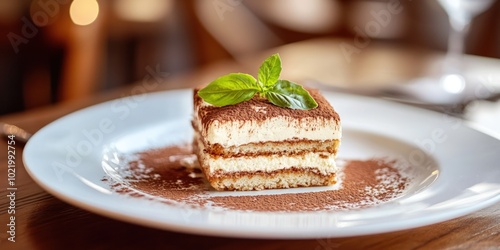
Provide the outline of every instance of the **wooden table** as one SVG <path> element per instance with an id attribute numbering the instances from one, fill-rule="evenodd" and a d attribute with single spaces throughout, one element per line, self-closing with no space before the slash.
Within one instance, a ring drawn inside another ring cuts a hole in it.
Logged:
<path id="1" fill-rule="evenodd" d="M 0 249 L 168 249 L 383 249 L 500 249 L 500 203 L 460 218 L 437 224 L 414 229 L 382 234 L 355 237 L 305 240 L 262 240 L 213 237 L 192 235 L 153 229 L 118 221 L 94 214 L 60 201 L 34 183 L 25 170 L 20 157 L 23 149 L 21 145 L 16 145 L 16 188 L 15 221 L 16 231 L 15 244 L 7 240 L 9 201 L 7 195 L 7 143 L 2 140 L 0 144 L 3 149 L 0 153 L 0 186 L 2 201 L 0 208 L 0 222 L 2 226 L 0 242 Z M 33 133 L 59 117 L 81 108 L 107 100 L 130 94 L 132 88 L 124 88 L 115 91 L 97 95 L 81 100 L 7 116 L 0 117 L 0 121 L 15 124 Z M 167 80 L 153 91 L 188 87 L 207 82 L 222 74 L 238 71 L 253 73 L 264 55 L 250 57 L 240 63 L 230 62 L 218 63 L 192 73 Z M 309 48 L 319 53 L 321 47 L 328 48 L 337 44 L 334 40 L 329 45 L 323 40 L 300 43 L 278 48 L 283 58 L 292 58 L 303 52 L 304 48 Z M 293 64 L 285 60 L 285 67 L 293 68 Z M 421 60 L 428 60 L 429 56 Z"/>

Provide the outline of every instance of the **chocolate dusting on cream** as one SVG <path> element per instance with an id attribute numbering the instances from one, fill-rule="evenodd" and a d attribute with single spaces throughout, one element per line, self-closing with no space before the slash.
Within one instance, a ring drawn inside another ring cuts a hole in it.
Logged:
<path id="1" fill-rule="evenodd" d="M 220 107 L 216 107 L 211 105 L 205 106 L 200 105 L 204 102 L 202 99 L 197 93 L 199 89 L 194 89 L 194 107 L 201 107 L 199 111 L 205 114 L 202 116 L 202 124 L 206 125 L 212 123 L 215 119 L 220 122 L 240 120 L 245 121 L 252 121 L 257 122 L 267 120 L 271 117 L 281 116 L 290 119 L 296 119 L 301 120 L 305 118 L 323 118 L 327 120 L 334 119 L 338 124 L 340 121 L 339 115 L 334 110 L 328 101 L 320 94 L 318 90 L 312 89 L 306 89 L 318 104 L 318 107 L 310 110 L 300 110 L 280 107 L 273 104 L 267 100 L 260 98 L 256 95 L 251 99 L 234 105 Z M 260 110 L 265 110 L 265 112 L 256 112 L 256 108 Z"/>
<path id="2" fill-rule="evenodd" d="M 103 181 L 108 182 L 114 191 L 120 193 L 139 198 L 145 198 L 166 203 L 170 205 L 196 207 L 202 209 L 209 209 L 214 207 L 234 210 L 283 212 L 288 211 L 331 211 L 357 209 L 369 207 L 392 200 L 402 195 L 411 180 L 401 174 L 400 170 L 396 168 L 397 162 L 385 159 L 353 160 L 346 161 L 341 175 L 339 188 L 325 191 L 263 195 L 258 192 L 254 195 L 248 195 L 234 196 L 235 192 L 227 191 L 232 196 L 211 196 L 210 192 L 220 192 L 213 190 L 203 177 L 199 168 L 192 164 L 193 160 L 192 149 L 188 146 L 172 146 L 163 148 L 149 150 L 135 155 L 136 159 L 129 161 L 120 171 L 122 180 L 115 180 L 110 177 L 104 177 Z"/>

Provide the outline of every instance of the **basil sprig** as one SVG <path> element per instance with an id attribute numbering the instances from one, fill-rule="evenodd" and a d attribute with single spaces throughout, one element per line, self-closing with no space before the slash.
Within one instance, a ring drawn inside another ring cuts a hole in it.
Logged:
<path id="1" fill-rule="evenodd" d="M 198 91 L 198 95 L 206 102 L 218 107 L 237 104 L 251 99 L 256 94 L 268 99 L 272 103 L 280 107 L 305 110 L 316 108 L 318 105 L 306 89 L 300 85 L 287 80 L 278 80 L 282 69 L 281 64 L 281 60 L 278 54 L 273 54 L 264 61 L 260 67 L 258 73 L 258 80 L 249 74 L 239 73 L 232 73 L 218 78 L 209 84 L 204 88 Z"/>

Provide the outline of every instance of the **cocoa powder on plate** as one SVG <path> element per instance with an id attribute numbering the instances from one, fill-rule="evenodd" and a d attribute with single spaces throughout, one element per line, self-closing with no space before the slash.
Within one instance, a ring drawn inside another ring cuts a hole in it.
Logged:
<path id="1" fill-rule="evenodd" d="M 409 179 L 401 174 L 394 161 L 383 159 L 353 160 L 339 161 L 344 163 L 339 179 L 340 183 L 335 188 L 308 192 L 275 194 L 262 194 L 261 190 L 252 195 L 235 195 L 234 191 L 227 191 L 232 195 L 211 195 L 212 192 L 222 192 L 213 190 L 204 178 L 200 170 L 196 165 L 196 159 L 189 146 L 172 146 L 163 148 L 149 150 L 135 155 L 136 159 L 130 161 L 120 171 L 123 179 L 119 181 L 106 178 L 111 183 L 111 187 L 117 192 L 136 197 L 143 197 L 164 202 L 170 204 L 180 204 L 198 207 L 216 207 L 234 210 L 257 211 L 324 211 L 357 209 L 373 206 L 396 198 L 402 194 L 407 186 Z"/>

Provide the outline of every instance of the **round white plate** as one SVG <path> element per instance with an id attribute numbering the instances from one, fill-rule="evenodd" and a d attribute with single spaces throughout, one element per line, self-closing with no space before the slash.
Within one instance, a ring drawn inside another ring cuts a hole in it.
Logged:
<path id="1" fill-rule="evenodd" d="M 33 136 L 25 147 L 23 160 L 30 175 L 40 186 L 55 196 L 78 207 L 109 217 L 142 225 L 181 232 L 210 235 L 253 238 L 312 238 L 353 236 L 379 233 L 407 229 L 440 222 L 461 216 L 491 205 L 500 200 L 500 140 L 474 129 L 463 121 L 449 116 L 381 100 L 336 93 L 324 93 L 340 115 L 344 132 L 339 158 L 354 159 L 365 159 L 377 157 L 393 157 L 411 164 L 411 168 L 404 170 L 413 179 L 402 197 L 370 208 L 347 211 L 315 212 L 255 212 L 186 207 L 170 205 L 145 199 L 135 198 L 114 192 L 102 179 L 108 175 L 104 169 L 108 162 L 110 147 L 118 153 L 136 152 L 144 149 L 188 142 L 191 138 L 192 90 L 176 90 L 128 97 L 96 105 L 68 115 L 44 127 Z M 287 192 L 308 192 L 314 189 L 297 189 L 260 191 L 261 194 Z"/>

